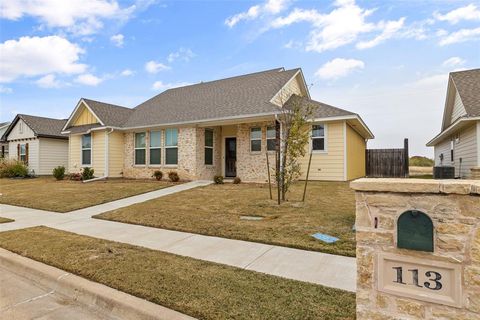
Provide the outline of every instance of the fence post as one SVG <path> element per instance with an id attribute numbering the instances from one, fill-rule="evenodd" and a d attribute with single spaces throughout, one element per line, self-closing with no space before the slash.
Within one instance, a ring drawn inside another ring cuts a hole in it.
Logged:
<path id="1" fill-rule="evenodd" d="M 408 138 L 405 138 L 404 141 L 404 145 L 405 167 L 405 177 L 408 178 L 409 176 L 409 147 Z"/>

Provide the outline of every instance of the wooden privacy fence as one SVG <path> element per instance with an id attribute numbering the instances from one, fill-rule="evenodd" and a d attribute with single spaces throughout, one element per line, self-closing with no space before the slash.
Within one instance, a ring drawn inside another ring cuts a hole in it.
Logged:
<path id="1" fill-rule="evenodd" d="M 396 177 L 402 177 L 400 178 L 408 177 L 409 173 L 409 162 L 408 139 L 404 139 L 404 149 L 366 149 L 366 173 L 367 177 L 381 178 Z"/>

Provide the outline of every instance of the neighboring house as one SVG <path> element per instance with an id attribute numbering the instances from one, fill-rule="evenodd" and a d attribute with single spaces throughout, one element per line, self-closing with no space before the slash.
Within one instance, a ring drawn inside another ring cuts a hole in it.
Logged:
<path id="1" fill-rule="evenodd" d="M 211 179 L 215 174 L 227 177 L 239 177 L 245 181 L 264 181 L 268 179 L 266 156 L 268 151 L 271 167 L 275 162 L 275 119 L 287 100 L 299 99 L 301 103 L 312 104 L 315 108 L 315 120 L 309 128 L 312 138 L 309 148 L 313 149 L 310 179 L 346 181 L 365 175 L 365 152 L 367 140 L 374 137 L 359 115 L 311 100 L 301 69 L 286 70 L 280 68 L 167 90 L 132 109 L 87 99 L 80 99 L 62 132 L 69 135 L 70 172 L 78 172 L 83 167 L 94 167 L 96 177 L 150 178 L 155 170 L 177 171 L 182 179 Z M 301 162 L 304 175 L 307 167 L 308 155 Z"/>
<path id="2" fill-rule="evenodd" d="M 448 83 L 446 100 L 441 131 L 437 136 L 427 143 L 427 146 L 433 146 L 435 155 L 435 166 L 455 166 L 455 177 L 467 178 L 471 178 L 471 168 L 480 167 L 480 69 L 469 70 L 450 73 Z"/>
<path id="3" fill-rule="evenodd" d="M 67 120 L 65 119 L 61 120 L 34 116 L 21 114 L 18 114 L 3 135 L 2 140 L 8 142 L 9 152 L 9 158 L 24 161 L 28 166 L 31 171 L 38 175 L 51 175 L 54 167 L 61 166 L 68 167 L 68 136 L 62 135 L 61 131 Z"/>
<path id="4" fill-rule="evenodd" d="M 8 148 L 8 144 L 7 142 L 0 139 L 0 158 L 8 158 L 8 153 L 9 155 Z M 10 122 L 2 122 L 4 123 L 0 123 L 0 138 L 1 138 L 9 126 L 10 124 Z"/>

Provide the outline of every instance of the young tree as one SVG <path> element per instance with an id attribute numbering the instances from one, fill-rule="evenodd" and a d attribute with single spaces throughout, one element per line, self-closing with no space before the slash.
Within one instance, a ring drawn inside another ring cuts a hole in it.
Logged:
<path id="1" fill-rule="evenodd" d="M 313 106 L 304 100 L 304 98 L 293 94 L 283 105 L 280 113 L 277 118 L 281 128 L 277 145 L 277 157 L 281 160 L 276 172 L 279 191 L 279 196 L 282 200 L 286 200 L 286 195 L 293 181 L 299 178 L 301 174 L 301 167 L 298 160 L 306 155 L 307 150 L 306 146 L 309 144 L 310 134 L 307 126 L 313 114 Z"/>

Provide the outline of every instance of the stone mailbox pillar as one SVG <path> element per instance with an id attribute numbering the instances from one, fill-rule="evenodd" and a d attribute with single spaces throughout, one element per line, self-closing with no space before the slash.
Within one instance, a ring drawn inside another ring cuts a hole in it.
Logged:
<path id="1" fill-rule="evenodd" d="M 444 181 L 416 179 L 360 179 L 351 183 L 351 187 L 356 190 L 357 288 L 357 319 L 480 319 L 480 181 L 452 180 Z"/>

